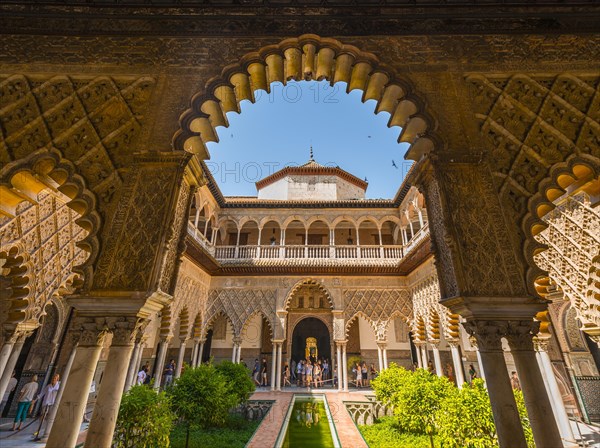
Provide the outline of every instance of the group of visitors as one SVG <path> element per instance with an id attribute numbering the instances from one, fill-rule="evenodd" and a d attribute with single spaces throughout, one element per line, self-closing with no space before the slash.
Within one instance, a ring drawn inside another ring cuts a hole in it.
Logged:
<path id="1" fill-rule="evenodd" d="M 51 408 L 55 404 L 60 384 L 60 378 L 58 374 L 54 374 L 50 382 L 38 393 L 39 387 L 37 375 L 33 375 L 28 383 L 21 388 L 16 396 L 17 407 L 16 414 L 12 427 L 13 431 L 21 430 L 23 424 L 29 416 L 33 414 L 35 409 L 35 405 L 38 400 L 42 400 L 38 413 L 40 419 L 37 436 Z M 4 395 L 0 402 L 0 416 L 5 408 L 10 396 L 16 388 L 18 384 L 16 376 L 16 372 L 13 371 Z"/>
<path id="2" fill-rule="evenodd" d="M 352 369 L 352 372 L 355 376 L 355 381 L 356 387 L 360 388 L 365 387 L 370 387 L 370 381 L 375 378 L 378 374 L 377 370 L 374 364 L 372 364 L 367 369 L 367 364 L 363 360 L 362 364 L 358 361 Z"/>
<path id="3" fill-rule="evenodd" d="M 295 366 L 295 377 L 296 384 L 300 387 L 312 387 L 317 388 L 322 387 L 326 382 L 330 381 L 330 365 L 328 359 L 319 359 L 309 358 L 300 360 Z M 292 366 L 295 362 L 293 359 Z"/>

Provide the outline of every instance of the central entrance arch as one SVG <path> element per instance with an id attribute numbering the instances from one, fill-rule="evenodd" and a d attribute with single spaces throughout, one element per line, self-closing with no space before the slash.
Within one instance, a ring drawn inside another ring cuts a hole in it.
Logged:
<path id="1" fill-rule="evenodd" d="M 323 321 L 315 317 L 306 317 L 297 323 L 293 331 L 292 338 L 292 359 L 296 361 L 307 358 L 307 355 L 314 359 L 326 359 L 331 360 L 331 336 L 328 328 Z"/>

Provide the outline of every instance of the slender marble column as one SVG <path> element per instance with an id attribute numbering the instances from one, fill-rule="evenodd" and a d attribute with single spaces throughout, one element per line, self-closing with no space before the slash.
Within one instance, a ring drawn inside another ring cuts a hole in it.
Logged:
<path id="1" fill-rule="evenodd" d="M 423 368 L 423 365 L 421 353 L 421 348 L 419 343 L 415 343 L 415 350 L 417 358 L 417 362 L 418 368 Z"/>
<path id="2" fill-rule="evenodd" d="M 157 356 L 156 361 L 155 375 L 154 382 L 154 389 L 159 390 L 161 385 L 163 373 L 166 357 L 168 347 L 172 336 L 168 336 L 161 339 Z"/>
<path id="3" fill-rule="evenodd" d="M 241 337 L 237 343 L 236 361 L 235 362 L 239 364 L 241 360 L 242 341 L 241 339 Z"/>
<path id="4" fill-rule="evenodd" d="M 449 342 L 450 348 L 451 346 L 451 351 L 455 375 L 456 382 L 458 387 L 462 387 L 465 382 L 462 365 L 462 360 L 460 359 L 460 355 L 458 347 L 458 341 Z"/>
<path id="5" fill-rule="evenodd" d="M 483 367 L 488 374 L 487 383 L 500 448 L 528 448 L 515 400 L 507 373 L 507 369 L 502 348 L 501 338 L 506 334 L 508 323 L 504 321 L 470 320 L 462 324 L 468 333 L 476 338 Z"/>
<path id="6" fill-rule="evenodd" d="M 439 377 L 443 376 L 443 372 L 441 362 L 438 345 L 437 343 L 433 344 L 432 345 L 435 368 L 437 376 Z"/>
<path id="7" fill-rule="evenodd" d="M 103 376 L 103 381 L 99 391 L 84 446 L 86 448 L 110 448 L 121 401 L 122 393 L 127 374 L 126 370 L 122 368 L 131 357 L 134 343 L 137 317 L 128 317 L 121 321 L 116 322 L 112 332 L 113 336 Z"/>
<path id="8" fill-rule="evenodd" d="M 5 368 L 9 359 L 15 343 L 14 339 L 11 339 L 4 343 L 0 352 L 0 378 L 3 376 Z"/>
<path id="9" fill-rule="evenodd" d="M 188 338 L 180 340 L 180 346 L 178 354 L 178 358 L 174 377 L 178 379 L 181 375 L 184 359 L 186 347 L 187 339 Z"/>
<path id="10" fill-rule="evenodd" d="M 342 348 L 342 369 L 343 377 L 344 391 L 348 391 L 348 378 L 347 357 L 347 350 L 346 343 L 343 343 Z"/>
<path id="11" fill-rule="evenodd" d="M 106 333 L 104 325 L 96 323 L 93 319 L 78 318 L 72 331 L 81 331 L 80 342 L 76 349 L 74 358 L 69 374 L 69 380 L 65 386 L 52 429 L 48 438 L 47 447 L 58 447 L 71 448 L 75 447 L 76 442 L 87 403 L 90 387 L 96 368 Z M 122 393 L 123 383 L 116 389 L 118 393 Z M 111 388 L 116 385 L 107 383 Z M 124 363 L 128 362 L 126 357 Z"/>
<path id="12" fill-rule="evenodd" d="M 5 368 L 1 378 L 0 379 L 0 397 L 3 397 L 5 393 L 13 371 L 15 368 L 25 340 L 29 336 L 30 332 L 26 334 L 20 334 L 17 339 L 12 348 L 12 350 L 5 366 Z"/>
<path id="13" fill-rule="evenodd" d="M 42 441 L 46 441 L 54 423 L 59 405 L 68 380 L 71 368 L 75 357 L 79 335 L 72 335 L 75 344 L 71 352 L 64 370 L 61 376 L 60 384 L 54 404 L 51 408 L 46 419 L 46 426 L 42 436 Z"/>
<path id="14" fill-rule="evenodd" d="M 381 342 L 377 345 L 381 348 L 382 358 L 383 369 L 387 369 L 388 368 L 387 349 L 387 345 L 385 342 Z"/>
<path id="15" fill-rule="evenodd" d="M 134 383 L 138 364 L 137 363 L 139 353 L 141 344 L 138 342 L 136 342 L 133 348 L 133 350 L 129 364 L 127 376 L 124 388 L 124 391 L 127 392 L 131 388 Z"/>
<path id="16" fill-rule="evenodd" d="M 277 344 L 274 340 L 272 343 L 273 348 L 272 349 L 272 359 L 271 380 L 271 390 L 274 391 L 275 389 L 275 384 L 276 380 L 275 378 L 276 374 L 277 358 Z"/>
<path id="17" fill-rule="evenodd" d="M 200 344 L 196 362 L 195 367 L 196 367 L 202 363 L 203 352 L 204 346 L 204 342 L 203 340 Z"/>
<path id="18" fill-rule="evenodd" d="M 278 356 L 277 365 L 277 371 L 276 386 L 276 390 L 280 391 L 281 389 L 282 364 L 282 344 L 280 341 L 277 345 L 277 358 Z"/>
<path id="19" fill-rule="evenodd" d="M 422 368 L 427 369 L 428 369 L 428 356 L 427 347 L 426 343 L 423 343 L 420 348 L 421 348 L 421 352 Z"/>
<path id="20" fill-rule="evenodd" d="M 194 341 L 191 358 L 190 363 L 191 367 L 195 367 L 196 363 L 197 354 L 198 348 L 199 343 L 197 339 L 194 339 Z"/>
<path id="21" fill-rule="evenodd" d="M 337 374 L 338 386 L 338 390 L 341 391 L 343 387 L 343 375 L 341 349 L 341 343 L 337 342 L 336 344 L 337 366 Z"/>
<path id="22" fill-rule="evenodd" d="M 539 329 L 539 322 L 530 321 L 510 321 L 506 337 L 509 344 L 518 373 L 535 442 L 537 447 L 561 447 L 562 443 L 558 428 L 535 354 L 532 339 Z"/>
<path id="23" fill-rule="evenodd" d="M 379 371 L 381 372 L 383 369 L 383 363 L 382 350 L 379 344 L 377 345 L 378 355 L 378 363 Z"/>
<path id="24" fill-rule="evenodd" d="M 562 439 L 567 447 L 576 447 L 578 446 L 575 440 L 569 420 L 556 379 L 548 353 L 548 340 L 535 338 L 534 343 L 537 359 L 551 403 L 553 411 L 560 433 Z"/>

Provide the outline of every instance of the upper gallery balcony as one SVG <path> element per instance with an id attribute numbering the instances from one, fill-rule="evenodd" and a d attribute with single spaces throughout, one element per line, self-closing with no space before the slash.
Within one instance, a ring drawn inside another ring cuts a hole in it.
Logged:
<path id="1" fill-rule="evenodd" d="M 315 222 L 307 226 L 297 221 L 285 223 L 283 228 L 272 221 L 261 226 L 252 220 L 238 228 L 229 222 L 222 222 L 218 229 L 211 230 L 208 224 L 199 229 L 191 220 L 188 224 L 188 235 L 221 267 L 278 267 L 294 266 L 299 267 L 370 267 L 395 268 L 419 246 L 430 235 L 426 221 L 417 231 L 418 223 L 405 228 L 394 222 L 384 222 L 364 221 L 357 226 L 347 222 L 342 222 L 332 226 L 322 222 Z"/>

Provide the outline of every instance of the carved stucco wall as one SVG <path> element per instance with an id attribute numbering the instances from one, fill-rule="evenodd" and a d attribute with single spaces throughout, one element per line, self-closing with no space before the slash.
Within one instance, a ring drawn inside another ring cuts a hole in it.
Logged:
<path id="1" fill-rule="evenodd" d="M 563 200 L 545 216 L 544 220 L 548 227 L 537 235 L 536 239 L 547 246 L 547 250 L 536 255 L 535 260 L 539 267 L 547 271 L 552 282 L 562 290 L 566 300 L 570 301 L 574 311 L 582 323 L 585 331 L 586 327 L 592 336 L 598 339 L 600 324 L 600 283 L 597 278 L 600 270 L 600 207 L 594 207 L 587 193 L 581 192 Z"/>
<path id="2" fill-rule="evenodd" d="M 43 311 L 56 294 L 63 294 L 72 285 L 74 277 L 73 268 L 86 260 L 89 254 L 77 245 L 88 233 L 75 222 L 78 217 L 77 213 L 68 207 L 62 198 L 52 194 L 47 190 L 40 193 L 36 205 L 24 201 L 18 206 L 15 218 L 0 217 L 0 253 L 8 254 L 12 248 L 18 248 L 21 254 L 26 257 L 29 267 L 27 284 L 17 286 L 28 288 L 26 297 L 27 305 L 7 310 L 1 316 L 3 323 L 16 323 L 33 320 L 39 320 Z M 3 300 L 5 306 L 11 306 Z"/>

